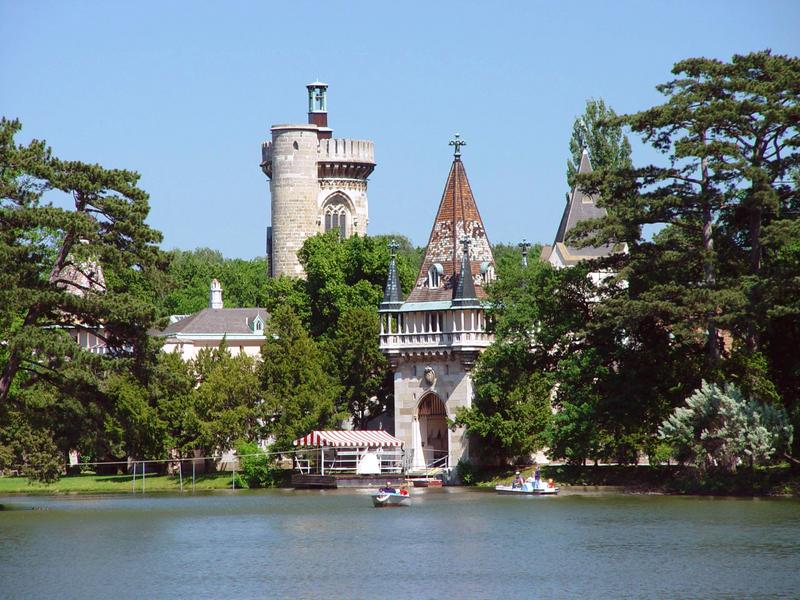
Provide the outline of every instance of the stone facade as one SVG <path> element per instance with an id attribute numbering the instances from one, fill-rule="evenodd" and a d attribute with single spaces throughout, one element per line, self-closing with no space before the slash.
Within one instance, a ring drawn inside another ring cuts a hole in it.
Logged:
<path id="1" fill-rule="evenodd" d="M 271 225 L 268 235 L 269 272 L 271 276 L 284 275 L 301 278 L 304 274 L 297 255 L 305 239 L 319 232 L 338 230 L 343 236 L 366 235 L 368 220 L 367 179 L 375 167 L 373 141 L 332 138 L 327 123 L 326 100 L 327 85 L 319 83 L 309 84 L 309 124 L 274 125 L 271 129 L 272 139 L 262 144 L 262 170 L 270 179 L 271 209 Z"/>
<path id="2" fill-rule="evenodd" d="M 457 409 L 471 407 L 473 398 L 472 367 L 479 354 L 493 342 L 493 336 L 487 332 L 483 300 L 485 293 L 482 287 L 494 277 L 494 262 L 490 246 L 457 147 L 457 151 L 434 222 L 426 252 L 416 283 L 404 303 L 400 298 L 396 262 L 393 254 L 383 301 L 379 310 L 381 317 L 380 348 L 387 357 L 394 372 L 394 435 L 404 442 L 414 473 L 437 467 L 452 468 L 462 459 L 476 459 L 464 428 L 449 429 L 446 420 L 455 418 Z"/>

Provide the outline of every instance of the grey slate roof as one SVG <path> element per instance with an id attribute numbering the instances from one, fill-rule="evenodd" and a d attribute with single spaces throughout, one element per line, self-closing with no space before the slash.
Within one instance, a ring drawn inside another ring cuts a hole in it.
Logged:
<path id="1" fill-rule="evenodd" d="M 596 197 L 586 193 L 577 184 L 568 198 L 556 235 L 553 245 L 544 247 L 541 256 L 543 260 L 548 260 L 552 252 L 559 252 L 565 264 L 573 265 L 582 260 L 607 256 L 613 252 L 613 248 L 610 244 L 597 247 L 592 246 L 581 248 L 566 244 L 565 239 L 570 231 L 581 221 L 606 217 L 607 210 L 596 205 Z M 588 151 L 584 150 L 581 158 L 581 162 L 578 170 L 579 174 L 589 173 L 593 172 Z"/>
<path id="2" fill-rule="evenodd" d="M 462 255 L 460 273 L 453 296 L 453 306 L 480 306 L 480 302 L 477 296 L 469 261 L 467 249 Z"/>
<path id="3" fill-rule="evenodd" d="M 266 325 L 268 318 L 267 309 L 259 308 L 227 308 L 215 309 L 207 308 L 198 312 L 172 323 L 159 332 L 153 334 L 160 337 L 169 337 L 173 335 L 215 334 L 226 335 L 264 333 L 253 331 L 252 324 L 257 314 Z"/>
<path id="4" fill-rule="evenodd" d="M 394 252 L 391 257 L 385 290 L 383 300 L 380 305 L 379 310 L 394 310 L 399 308 L 402 304 L 401 290 L 400 286 L 399 277 L 396 264 L 396 257 Z"/>

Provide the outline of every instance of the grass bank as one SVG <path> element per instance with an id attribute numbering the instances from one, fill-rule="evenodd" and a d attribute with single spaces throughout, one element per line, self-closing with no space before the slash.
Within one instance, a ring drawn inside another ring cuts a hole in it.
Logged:
<path id="1" fill-rule="evenodd" d="M 62 477 L 59 481 L 52 483 L 31 482 L 25 477 L 0 477 L 0 494 L 22 493 L 33 494 L 91 494 L 114 493 L 130 493 L 133 489 L 132 475 L 108 475 L 82 474 Z M 195 476 L 195 491 L 205 491 L 230 489 L 232 485 L 231 472 Z M 148 474 L 144 482 L 146 492 L 180 492 L 180 477 L 166 475 Z M 183 478 L 184 491 L 191 490 L 192 483 L 191 476 Z M 136 475 L 135 490 L 141 494 L 142 488 L 141 475 Z"/>
<path id="2" fill-rule="evenodd" d="M 700 476 L 694 468 L 674 466 L 635 466 L 605 465 L 595 466 L 549 465 L 541 467 L 541 476 L 545 479 L 554 479 L 560 486 L 606 486 L 621 487 L 625 492 L 638 493 L 692 494 L 748 496 L 800 496 L 800 473 L 792 470 L 786 465 L 752 470 L 743 469 L 734 474 L 715 474 Z M 481 487 L 492 487 L 498 484 L 511 482 L 517 469 L 526 477 L 533 473 L 534 466 L 520 468 L 510 467 L 475 470 L 474 484 Z"/>

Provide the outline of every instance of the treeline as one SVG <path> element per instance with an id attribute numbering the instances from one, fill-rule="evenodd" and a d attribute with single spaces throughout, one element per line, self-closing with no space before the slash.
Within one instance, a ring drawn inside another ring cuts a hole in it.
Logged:
<path id="1" fill-rule="evenodd" d="M 264 261 L 225 260 L 215 250 L 160 251 L 161 234 L 145 224 L 149 209 L 147 194 L 137 187 L 137 173 L 56 158 L 44 142 L 15 143 L 21 123 L 3 119 L 0 125 L 0 471 L 16 470 L 43 480 L 59 476 L 70 450 L 78 450 L 83 460 L 165 459 L 173 450 L 184 456 L 198 449 L 212 453 L 272 436 L 278 449 L 312 429 L 339 426 L 342 420 L 353 420 L 357 427 L 391 407 L 391 389 L 386 362 L 379 350 L 377 308 L 389 268 L 388 237 L 339 239 L 334 234 L 309 238 L 300 254 L 308 279 L 267 279 Z M 161 353 L 159 341 L 148 334 L 170 314 L 187 314 L 207 307 L 209 283 L 214 276 L 224 284 L 227 306 L 263 306 L 271 313 L 262 361 L 231 353 L 224 347 L 203 352 L 186 364 L 175 354 Z M 421 254 L 402 238 L 398 268 L 406 290 L 415 276 Z M 82 348 L 72 336 L 93 333 L 103 340 L 100 353 Z M 65 196 L 64 209 L 50 202 L 59 192 Z"/>
<path id="2" fill-rule="evenodd" d="M 596 161 L 594 174 L 577 176 L 578 185 L 599 196 L 608 216 L 581 224 L 571 235 L 571 244 L 616 247 L 613 255 L 559 271 L 533 260 L 525 270 L 514 262 L 500 264 L 491 295 L 497 342 L 481 356 L 475 374 L 477 400 L 458 419 L 480 438 L 494 459 L 514 460 L 547 446 L 552 457 L 580 463 L 595 459 L 631 463 L 644 453 L 657 462 L 672 458 L 707 469 L 759 464 L 783 458 L 800 423 L 800 264 L 800 59 L 764 52 L 735 57 L 729 62 L 693 58 L 674 65 L 674 79 L 658 87 L 665 102 L 642 112 L 618 116 L 609 111 L 595 123 L 615 137 L 625 127 L 664 155 L 660 164 L 636 166 L 613 151 L 614 161 Z M 792 455 L 800 453 L 796 435 Z"/>
<path id="3" fill-rule="evenodd" d="M 797 457 L 800 420 L 800 156 L 800 60 L 759 52 L 724 62 L 693 58 L 675 65 L 675 79 L 659 87 L 665 103 L 639 113 L 619 116 L 596 100 L 574 127 L 568 176 L 599 197 L 609 216 L 578 227 L 570 243 L 615 246 L 616 254 L 559 271 L 538 260 L 539 248 L 531 248 L 524 268 L 517 246 L 496 246 L 498 280 L 490 289 L 490 318 L 497 340 L 480 358 L 474 371 L 474 406 L 456 417 L 482 444 L 487 462 L 522 460 L 540 448 L 576 464 L 598 459 L 633 463 L 643 452 L 656 461 L 673 458 L 707 468 L 774 461 L 786 452 Z M 43 141 L 17 144 L 18 121 L 0 121 L 0 470 L 21 469 L 31 477 L 54 478 L 72 448 L 88 459 L 165 458 L 169 452 L 218 451 L 242 442 L 274 437 L 277 449 L 315 428 L 334 427 L 347 418 L 360 428 L 374 416 L 393 411 L 392 381 L 385 357 L 378 351 L 378 310 L 389 264 L 388 236 L 340 239 L 333 234 L 310 237 L 299 254 L 308 278 L 267 278 L 264 260 L 226 260 L 213 250 L 162 252 L 160 234 L 144 223 L 150 207 L 135 173 L 55 158 Z M 189 314 L 207 306 L 209 282 L 214 276 L 223 283 L 226 306 L 262 306 L 271 314 L 261 361 L 230 354 L 224 347 L 204 352 L 188 363 L 163 352 L 148 332 L 171 314 Z M 422 253 L 402 238 L 398 264 L 403 290 L 407 293 L 417 273 Z M 634 166 L 624 128 L 664 154 L 660 165 Z M 106 353 L 82 350 L 69 334 L 78 330 L 101 333 Z M 591 176 L 574 175 L 583 146 L 592 151 L 596 170 Z M 73 206 L 62 209 L 48 200 L 60 192 Z M 102 264 L 105 280 L 100 282 L 94 264 Z"/>

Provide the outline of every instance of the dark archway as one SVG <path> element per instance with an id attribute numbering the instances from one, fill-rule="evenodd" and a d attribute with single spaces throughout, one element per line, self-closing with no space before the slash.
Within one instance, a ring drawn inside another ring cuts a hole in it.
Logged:
<path id="1" fill-rule="evenodd" d="M 426 465 L 432 465 L 441 466 L 446 463 L 446 458 L 449 452 L 449 431 L 447 421 L 447 411 L 444 403 L 438 395 L 431 392 L 422 397 L 417 408 L 417 415 L 420 429 L 419 434 Z"/>

